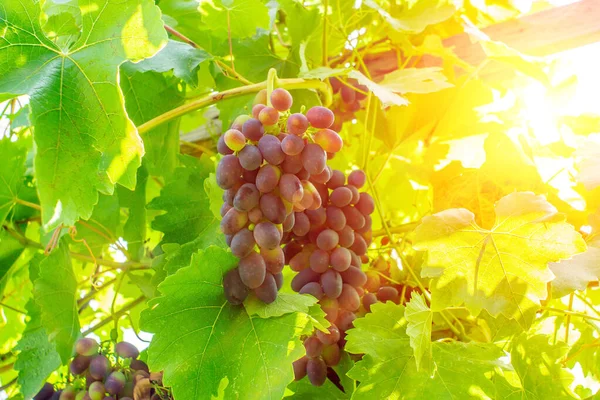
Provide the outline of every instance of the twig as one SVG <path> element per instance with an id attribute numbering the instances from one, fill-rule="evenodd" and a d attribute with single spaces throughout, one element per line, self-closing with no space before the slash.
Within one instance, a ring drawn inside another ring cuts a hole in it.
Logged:
<path id="1" fill-rule="evenodd" d="M 0 392 L 2 392 L 6 390 L 16 383 L 17 381 L 17 377 L 16 377 L 11 380 L 11 381 L 4 385 L 0 387 Z"/>
<path id="2" fill-rule="evenodd" d="M 115 313 L 104 319 L 95 325 L 89 328 L 81 334 L 85 336 L 91 333 L 107 324 L 111 322 L 116 318 L 118 318 L 126 313 L 145 300 L 145 296 L 141 296 L 136 299 L 132 301 Z"/>
<path id="3" fill-rule="evenodd" d="M 0 302 L 0 306 L 11 310 L 18 313 L 25 315 L 27 315 L 27 312 L 24 311 L 9 305 L 4 303 Z"/>

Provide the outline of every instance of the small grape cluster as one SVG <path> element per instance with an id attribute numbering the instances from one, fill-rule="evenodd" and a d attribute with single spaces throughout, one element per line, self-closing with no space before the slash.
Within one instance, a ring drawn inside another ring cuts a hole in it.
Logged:
<path id="1" fill-rule="evenodd" d="M 251 291 L 264 303 L 274 302 L 283 282 L 282 271 L 285 264 L 285 255 L 281 246 L 287 239 L 291 232 L 310 227 L 305 211 L 318 211 L 322 205 L 322 199 L 318 185 L 322 185 L 330 179 L 331 171 L 327 166 L 327 160 L 342 148 L 343 142 L 340 136 L 329 128 L 334 122 L 334 115 L 328 108 L 317 106 L 310 109 L 305 113 L 289 113 L 294 99 L 286 89 L 279 88 L 272 91 L 268 100 L 266 90 L 257 94 L 251 115 L 240 115 L 220 138 L 217 146 L 219 153 L 223 155 L 217 167 L 216 176 L 217 184 L 224 190 L 221 227 L 231 251 L 240 260 L 238 266 L 226 274 L 223 284 L 226 297 L 231 304 L 241 304 Z"/>
<path id="2" fill-rule="evenodd" d="M 355 117 L 355 113 L 361 109 L 361 104 L 360 102 L 366 98 L 367 87 L 358 83 L 355 79 L 348 79 L 345 84 L 337 78 L 333 77 L 328 79 L 334 94 L 334 101 L 332 106 L 335 116 L 335 124 L 330 128 L 338 132 L 342 129 L 344 123 L 353 120 Z"/>
<path id="3" fill-rule="evenodd" d="M 346 177 L 341 171 L 332 170 L 329 179 L 317 186 L 322 200 L 322 206 L 316 210 L 306 210 L 303 217 L 296 212 L 296 224 L 284 249 L 290 268 L 298 273 L 291 282 L 292 289 L 302 294 L 307 293 L 317 298 L 331 325 L 327 334 L 319 331 L 304 340 L 306 355 L 293 363 L 297 381 L 307 375 L 311 383 L 316 386 L 322 385 L 327 377 L 327 368 L 339 364 L 345 342 L 345 332 L 351 328 L 356 315 L 359 311 L 367 277 L 361 268 L 363 262 L 368 262 L 367 249 L 371 242 L 371 214 L 374 210 L 374 201 L 368 193 L 359 191 L 367 181 L 364 171 L 356 170 L 351 172 L 346 183 Z M 297 224 L 304 219 L 305 224 Z"/>
<path id="4" fill-rule="evenodd" d="M 122 341 L 115 344 L 113 353 L 109 351 L 109 346 L 102 347 L 92 338 L 81 338 L 76 342 L 75 347 L 76 354 L 69 364 L 70 377 L 62 389 L 56 390 L 54 385 L 46 383 L 33 399 L 38 400 L 163 400 L 172 399 L 170 391 L 162 386 L 162 373 L 150 372 L 146 363 L 138 359 L 139 352 L 135 346 L 127 342 Z"/>
<path id="5" fill-rule="evenodd" d="M 397 304 L 403 303 L 409 300 L 413 289 L 405 285 L 398 283 L 398 279 L 403 280 L 401 276 L 405 273 L 401 270 L 397 270 L 396 275 L 392 274 L 392 268 L 391 263 L 381 256 L 374 259 L 366 273 L 367 277 L 367 281 L 364 286 L 365 293 L 362 299 L 363 307 L 369 313 L 372 305 L 378 302 L 384 302 L 391 301 Z"/>

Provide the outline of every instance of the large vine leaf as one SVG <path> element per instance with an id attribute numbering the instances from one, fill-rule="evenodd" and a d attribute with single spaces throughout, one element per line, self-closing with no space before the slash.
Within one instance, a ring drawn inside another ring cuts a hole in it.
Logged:
<path id="1" fill-rule="evenodd" d="M 552 282 L 552 291 L 553 297 L 561 297 L 576 290 L 585 290 L 590 282 L 600 280 L 600 242 L 595 242 L 590 244 L 585 252 L 574 256 L 568 260 L 563 260 L 557 263 L 550 263 L 549 266 L 556 278 Z"/>
<path id="2" fill-rule="evenodd" d="M 152 223 L 152 228 L 161 231 L 165 234 L 162 243 L 175 243 L 184 244 L 195 239 L 211 225 L 216 219 L 210 209 L 210 202 L 208 196 L 203 188 L 204 181 L 213 170 L 213 164 L 206 156 L 199 160 L 189 156 L 179 156 L 183 166 L 175 170 L 172 180 L 161 190 L 160 196 L 153 199 L 148 205 L 148 209 L 166 211 L 166 213 L 155 218 Z"/>
<path id="3" fill-rule="evenodd" d="M 21 146 L 19 142 L 14 143 L 7 139 L 0 139 L 0 153 L 2 156 L 2 162 L 0 162 L 0 225 L 2 225 L 19 198 L 19 194 L 23 186 L 26 167 L 25 162 L 27 151 L 26 147 Z"/>
<path id="4" fill-rule="evenodd" d="M 51 254 L 41 261 L 39 267 L 39 275 L 34 284 L 34 300 L 41 310 L 42 318 L 42 323 L 50 341 L 55 344 L 56 350 L 65 364 L 72 355 L 73 346 L 80 334 L 80 326 L 77 303 L 77 280 L 74 273 L 67 244 L 63 238 L 59 246 L 53 250 Z"/>
<path id="5" fill-rule="evenodd" d="M 72 225 L 80 217 L 89 218 L 98 199 L 98 191 L 111 194 L 116 182 L 132 189 L 135 187 L 135 174 L 144 151 L 142 143 L 123 106 L 123 96 L 117 84 L 119 65 L 127 60 L 137 61 L 151 56 L 165 44 L 166 36 L 158 9 L 151 0 L 103 0 L 97 3 L 90 0 L 80 0 L 83 27 L 81 37 L 68 49 L 62 50 L 45 36 L 40 26 L 40 4 L 32 0 L 6 0 L 0 8 L 0 59 L 4 60 L 0 65 L 0 100 L 23 94 L 30 94 L 31 116 L 37 148 L 35 169 L 42 209 L 43 222 L 48 230 L 61 224 Z"/>
<path id="6" fill-rule="evenodd" d="M 212 2 L 202 4 L 203 23 L 210 29 L 210 34 L 223 38 L 227 38 L 229 34 L 234 38 L 245 38 L 253 36 L 258 28 L 268 29 L 269 25 L 269 20 L 268 9 L 262 1 L 258 0 L 215 0 Z"/>
<path id="7" fill-rule="evenodd" d="M 158 286 L 162 296 L 149 302 L 150 308 L 142 313 L 142 330 L 155 333 L 148 351 L 148 361 L 152 370 L 164 370 L 164 384 L 172 387 L 175 398 L 182 400 L 208 399 L 217 394 L 220 388 L 224 391 L 224 398 L 255 399 L 281 399 L 288 383 L 293 380 L 291 363 L 302 355 L 302 347 L 297 335 L 308 327 L 309 319 L 302 314 L 294 313 L 267 319 L 249 316 L 243 307 L 230 305 L 223 296 L 222 276 L 237 265 L 238 260 L 224 249 L 212 246 L 194 255 L 191 265 L 180 269 Z"/>
<path id="8" fill-rule="evenodd" d="M 27 324 L 23 335 L 15 349 L 20 351 L 14 366 L 15 370 L 19 371 L 18 380 L 23 396 L 27 399 L 32 397 L 39 391 L 49 375 L 61 365 L 61 358 L 57 351 L 54 343 L 50 342 L 48 335 L 42 321 L 42 315 L 40 307 L 31 299 L 26 306 L 27 313 L 30 319 Z"/>
<path id="9" fill-rule="evenodd" d="M 465 343 L 456 342 L 452 343 L 437 342 L 432 344 L 432 353 L 437 369 L 433 376 L 423 370 L 418 372 L 410 342 L 410 338 L 406 333 L 407 322 L 404 307 L 390 303 L 372 305 L 373 312 L 354 322 L 354 329 L 348 331 L 346 350 L 353 353 L 365 353 L 364 357 L 347 374 L 360 383 L 354 394 L 353 399 L 441 399 L 456 399 L 471 398 L 474 388 L 481 398 L 494 398 L 495 388 L 490 379 L 491 374 L 499 373 L 503 365 L 498 359 L 505 354 L 493 344 Z"/>
<path id="10" fill-rule="evenodd" d="M 464 305 L 476 316 L 484 308 L 493 316 L 500 314 L 523 321 L 523 326 L 527 325 L 526 310 L 539 304 L 540 300 L 547 297 L 547 285 L 554 277 L 547 264 L 568 258 L 585 250 L 585 243 L 581 237 L 543 196 L 537 196 L 530 192 L 515 192 L 504 197 L 495 205 L 496 223 L 491 230 L 482 229 L 475 222 L 473 213 L 465 209 L 449 209 L 425 218 L 415 231 L 414 249 L 428 251 L 427 267 L 422 270 L 423 275 L 435 278 L 431 287 L 432 293 L 431 309 L 438 312 L 446 307 Z"/>

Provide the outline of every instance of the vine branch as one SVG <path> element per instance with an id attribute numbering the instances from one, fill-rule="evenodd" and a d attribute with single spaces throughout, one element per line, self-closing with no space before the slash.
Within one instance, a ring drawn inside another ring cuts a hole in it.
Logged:
<path id="1" fill-rule="evenodd" d="M 126 305 L 118 311 L 113 314 L 102 320 L 98 323 L 84 331 L 81 335 L 85 336 L 89 334 L 120 317 L 141 303 L 146 299 L 145 296 L 140 296 Z"/>

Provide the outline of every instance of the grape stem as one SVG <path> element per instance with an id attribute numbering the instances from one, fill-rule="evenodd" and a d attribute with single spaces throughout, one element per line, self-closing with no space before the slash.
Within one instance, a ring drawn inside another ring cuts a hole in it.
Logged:
<path id="1" fill-rule="evenodd" d="M 256 93 L 263 89 L 267 89 L 267 80 L 259 83 L 248 85 L 214 93 L 178 107 L 160 115 L 146 122 L 138 127 L 138 133 L 141 135 L 162 124 L 189 113 L 219 102 L 223 100 L 240 96 Z M 327 105 L 332 102 L 332 95 L 329 87 L 327 83 L 320 80 L 307 80 L 300 78 L 291 78 L 287 79 L 277 79 L 278 87 L 284 88 L 289 90 L 298 89 L 315 89 L 321 92 L 324 104 Z"/>
<path id="2" fill-rule="evenodd" d="M 271 96 L 271 95 L 277 84 L 277 72 L 274 68 L 270 68 L 268 72 L 267 83 L 267 97 L 266 95 L 267 102 L 267 106 L 272 107 Z"/>
<path id="3" fill-rule="evenodd" d="M 103 326 L 111 322 L 116 318 L 119 318 L 125 314 L 136 306 L 144 301 L 146 297 L 142 295 L 129 303 L 118 311 L 81 333 L 84 337 L 91 333 Z"/>

